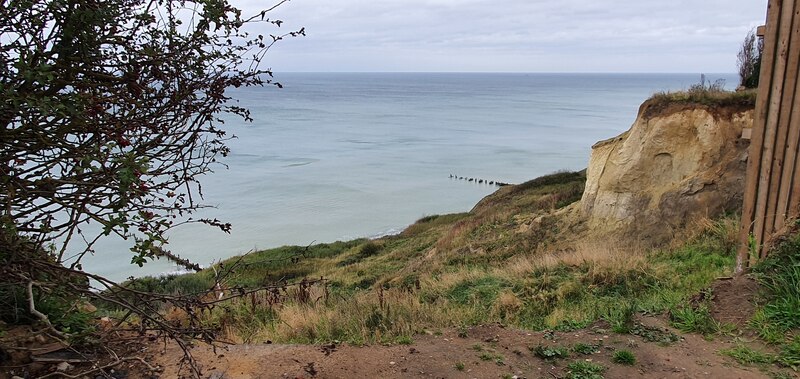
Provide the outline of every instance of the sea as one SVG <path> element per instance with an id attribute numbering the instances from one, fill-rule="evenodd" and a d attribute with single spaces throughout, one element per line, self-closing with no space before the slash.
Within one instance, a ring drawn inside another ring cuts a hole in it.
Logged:
<path id="1" fill-rule="evenodd" d="M 462 177 L 517 184 L 559 170 L 580 170 L 586 168 L 593 143 L 615 136 L 630 128 L 641 103 L 656 92 L 684 90 L 700 81 L 700 74 L 386 73 L 276 73 L 282 89 L 273 86 L 232 89 L 229 94 L 252 113 L 253 122 L 227 117 L 225 128 L 236 137 L 228 143 L 232 151 L 212 173 L 201 178 L 204 205 L 210 205 L 192 217 L 218 219 L 232 224 L 231 234 L 202 224 L 185 225 L 170 232 L 167 250 L 205 266 L 224 258 L 285 245 L 304 245 L 395 234 L 424 216 L 469 211 L 479 200 L 497 190 L 498 186 L 458 179 Z M 179 272 L 178 266 L 161 259 L 140 267 L 130 264 L 129 242 L 110 238 L 101 241 L 83 263 L 84 269 L 115 280 Z M 738 84 L 735 74 L 705 74 L 709 80 L 723 79 L 730 90 Z"/>

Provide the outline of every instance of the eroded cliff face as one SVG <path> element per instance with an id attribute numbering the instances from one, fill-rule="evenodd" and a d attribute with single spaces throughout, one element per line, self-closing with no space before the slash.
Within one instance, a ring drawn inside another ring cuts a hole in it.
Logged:
<path id="1" fill-rule="evenodd" d="M 639 114 L 631 129 L 621 135 L 594 145 L 588 167 L 586 188 L 581 201 L 581 210 L 593 232 L 619 234 L 656 244 L 668 240 L 698 217 L 714 217 L 723 212 L 738 210 L 741 206 L 746 166 L 748 141 L 741 138 L 743 128 L 750 127 L 753 121 L 753 110 L 739 107 L 716 107 L 674 104 L 666 106 L 646 102 L 640 109 Z"/>

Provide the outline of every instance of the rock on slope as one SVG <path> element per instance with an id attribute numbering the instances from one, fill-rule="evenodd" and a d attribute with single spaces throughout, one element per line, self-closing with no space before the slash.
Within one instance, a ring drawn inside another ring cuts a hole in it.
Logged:
<path id="1" fill-rule="evenodd" d="M 664 104 L 651 100 L 641 106 L 638 116 L 630 130 L 614 138 L 593 145 L 588 171 L 586 187 L 581 203 L 582 212 L 593 232 L 618 234 L 657 244 L 672 238 L 695 218 L 705 216 L 714 217 L 725 211 L 735 211 L 741 207 L 748 141 L 741 138 L 743 128 L 751 126 L 753 119 L 753 108 L 738 106 L 710 106 L 694 104 Z"/>

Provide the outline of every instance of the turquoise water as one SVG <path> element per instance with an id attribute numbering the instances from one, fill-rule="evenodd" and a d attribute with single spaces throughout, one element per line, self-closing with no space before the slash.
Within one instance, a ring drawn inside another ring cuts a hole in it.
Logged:
<path id="1" fill-rule="evenodd" d="M 234 224 L 230 236 L 208 226 L 190 225 L 171 232 L 169 250 L 202 264 L 255 250 L 290 244 L 303 245 L 396 233 L 425 215 L 469 211 L 476 202 L 497 189 L 493 186 L 449 179 L 450 174 L 516 183 L 562 169 L 575 170 L 586 168 L 592 143 L 626 131 L 634 120 L 640 103 L 657 91 L 684 89 L 700 80 L 697 74 L 426 74 L 413 73 L 325 74 L 279 74 L 283 88 L 250 88 L 236 90 L 231 94 L 252 111 L 253 124 L 232 120 L 226 124 L 238 138 L 230 142 L 233 153 L 223 161 L 229 166 L 203 178 L 204 203 L 216 206 L 194 216 L 219 219 Z M 98 255 L 88 258 L 84 267 L 115 279 L 172 271 L 176 268 L 166 261 L 154 262 L 141 269 L 131 265 L 126 243 L 106 240 L 97 247 Z M 734 75 L 711 75 L 710 79 L 725 78 L 731 88 L 736 82 Z"/>

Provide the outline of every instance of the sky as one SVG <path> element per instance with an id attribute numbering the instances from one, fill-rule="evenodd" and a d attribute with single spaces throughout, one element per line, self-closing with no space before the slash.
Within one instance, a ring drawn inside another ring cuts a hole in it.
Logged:
<path id="1" fill-rule="evenodd" d="M 562 0 L 553 1 L 532 0 L 290 0 L 271 12 L 268 17 L 284 21 L 281 31 L 305 27 L 308 36 L 282 41 L 269 52 L 266 64 L 277 72 L 491 72 L 725 73 L 736 72 L 736 53 L 747 32 L 765 21 L 767 0 Z M 231 0 L 236 6 L 253 13 L 269 5 L 263 0 Z M 276 34 L 279 30 L 264 28 L 263 33 Z"/>

